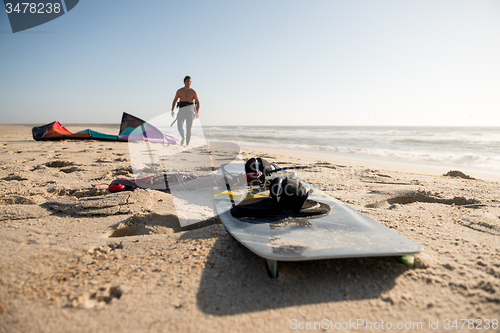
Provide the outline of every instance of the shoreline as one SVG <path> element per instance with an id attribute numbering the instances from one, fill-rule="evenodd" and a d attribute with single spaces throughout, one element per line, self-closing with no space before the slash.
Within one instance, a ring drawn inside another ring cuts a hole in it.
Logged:
<path id="1" fill-rule="evenodd" d="M 403 171 L 417 174 L 432 175 L 439 176 L 453 170 L 458 170 L 474 178 L 491 181 L 500 182 L 500 172 L 491 172 L 483 169 L 473 168 L 461 165 L 453 164 L 446 165 L 436 162 L 428 162 L 408 161 L 387 157 L 381 157 L 357 154 L 331 152 L 324 150 L 305 150 L 289 148 L 269 148 L 264 146 L 240 144 L 236 143 L 243 149 L 251 149 L 277 153 L 288 156 L 296 154 L 305 158 L 308 156 L 314 160 L 324 159 L 333 162 L 353 166 L 362 165 L 368 168 L 379 169 L 385 169 L 393 171 Z M 119 124 L 76 124 L 70 123 L 62 125 L 74 133 L 88 128 L 103 132 L 104 134 L 115 135 L 109 131 L 116 130 L 118 135 L 119 128 Z M 29 124 L 12 124 L 13 126 L 24 127 L 34 127 Z M 462 127 L 450 126 L 450 128 L 460 128 Z M 422 126 L 408 126 L 418 128 Z M 0 126 L 5 126 L 8 124 L 0 124 Z M 357 127 L 355 126 L 343 126 L 346 127 Z M 389 126 L 379 126 L 383 128 Z M 175 130 L 173 136 L 177 134 Z M 396 128 L 399 126 L 392 126 Z"/>
<path id="2" fill-rule="evenodd" d="M 321 160 L 325 160 L 332 163 L 350 166 L 361 166 L 372 169 L 379 169 L 425 175 L 441 176 L 452 170 L 458 170 L 474 178 L 490 181 L 500 182 L 500 173 L 489 172 L 475 169 L 463 168 L 460 166 L 443 166 L 405 162 L 399 160 L 386 158 L 387 159 L 378 159 L 374 157 L 363 155 L 349 154 L 331 153 L 318 150 L 310 151 L 306 151 L 291 149 L 277 149 L 251 145 L 244 145 L 240 148 L 247 150 L 255 150 L 270 153 L 278 154 L 289 157 L 299 156 L 303 159 Z"/>

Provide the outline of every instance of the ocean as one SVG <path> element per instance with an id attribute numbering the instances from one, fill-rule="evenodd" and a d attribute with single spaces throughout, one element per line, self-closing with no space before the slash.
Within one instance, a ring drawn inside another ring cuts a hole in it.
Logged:
<path id="1" fill-rule="evenodd" d="M 473 170 L 490 172 L 500 174 L 500 127 L 381 127 L 359 126 L 291 126 L 278 127 L 256 126 L 203 126 L 203 131 L 206 139 L 227 141 L 246 146 L 293 150 L 298 151 L 357 158 L 427 166 L 445 166 L 461 170 Z"/>

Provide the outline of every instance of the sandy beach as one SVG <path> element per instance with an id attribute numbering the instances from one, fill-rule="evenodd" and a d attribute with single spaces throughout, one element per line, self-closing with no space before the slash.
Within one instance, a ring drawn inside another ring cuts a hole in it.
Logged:
<path id="1" fill-rule="evenodd" d="M 105 185 L 117 178 L 133 178 L 128 144 L 120 142 L 84 141 L 33 141 L 29 125 L 0 125 L 0 324 L 0 332 L 274 332 L 303 330 L 349 332 L 422 331 L 499 332 L 500 306 L 500 182 L 494 175 L 471 174 L 469 179 L 458 173 L 443 176 L 449 171 L 369 162 L 270 149 L 242 148 L 243 158 L 262 157 L 281 166 L 310 166 L 297 172 L 300 178 L 424 247 L 424 251 L 416 256 L 416 267 L 408 268 L 390 258 L 362 258 L 280 263 L 280 277 L 274 281 L 268 277 L 263 260 L 242 246 L 227 233 L 209 206 L 178 203 L 166 192 L 139 189 L 110 194 Z M 187 159 L 177 165 L 180 171 L 202 175 L 210 172 L 204 167 L 194 168 Z M 157 147 L 182 156 L 181 146 Z M 184 227 L 179 223 L 179 217 L 201 221 Z M 69 126 L 70 131 L 85 129 Z M 108 127 L 102 132 L 113 133 Z"/>

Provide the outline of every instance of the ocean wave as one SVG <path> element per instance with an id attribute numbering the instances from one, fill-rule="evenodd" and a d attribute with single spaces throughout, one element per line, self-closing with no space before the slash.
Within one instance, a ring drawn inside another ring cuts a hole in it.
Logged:
<path id="1" fill-rule="evenodd" d="M 387 158 L 415 163 L 433 163 L 450 164 L 473 168 L 485 169 L 491 171 L 500 172 L 500 128 L 430 127 L 373 127 L 351 126 L 321 126 L 317 127 L 295 126 L 274 127 L 266 126 L 243 126 L 233 127 L 217 126 L 204 128 L 207 138 L 229 141 L 243 145 L 251 145 L 268 147 L 301 150 L 317 150 L 332 153 L 350 154 L 368 156 L 382 159 Z"/>

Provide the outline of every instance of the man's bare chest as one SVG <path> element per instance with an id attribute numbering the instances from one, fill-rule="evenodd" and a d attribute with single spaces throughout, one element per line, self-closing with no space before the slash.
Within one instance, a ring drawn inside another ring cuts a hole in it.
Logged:
<path id="1" fill-rule="evenodd" d="M 182 90 L 179 92 L 179 96 L 182 101 L 188 101 L 190 102 L 194 100 L 195 99 L 195 95 L 194 91 L 190 90 L 188 91 Z"/>

